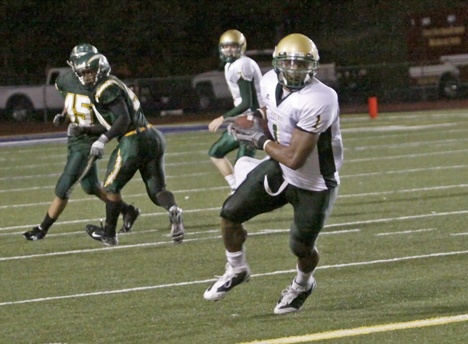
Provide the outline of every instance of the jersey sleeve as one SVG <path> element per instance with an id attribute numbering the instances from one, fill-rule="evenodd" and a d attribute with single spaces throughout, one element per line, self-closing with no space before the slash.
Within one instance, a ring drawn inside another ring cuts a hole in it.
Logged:
<path id="1" fill-rule="evenodd" d="M 249 81 L 250 83 L 253 79 L 254 77 L 254 69 L 252 65 L 253 61 L 246 59 L 242 64 L 240 67 L 240 73 L 243 79 Z"/>
<path id="2" fill-rule="evenodd" d="M 331 94 L 317 94 L 307 99 L 306 106 L 302 109 L 300 117 L 297 124 L 298 127 L 308 132 L 319 134 L 327 129 L 331 125 L 339 111 L 337 101 L 332 100 L 334 94 L 330 93 Z"/>
<path id="3" fill-rule="evenodd" d="M 62 74 L 58 76 L 55 82 L 55 86 L 58 91 L 60 92 L 63 97 L 65 97 L 67 92 L 66 91 L 66 78 L 67 74 Z"/>

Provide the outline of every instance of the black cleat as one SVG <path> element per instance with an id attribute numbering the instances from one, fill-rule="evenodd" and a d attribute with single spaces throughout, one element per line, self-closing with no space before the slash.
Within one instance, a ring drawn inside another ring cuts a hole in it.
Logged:
<path id="1" fill-rule="evenodd" d="M 251 274 L 248 264 L 241 268 L 234 268 L 227 262 L 226 269 L 224 275 L 220 276 L 217 281 L 212 284 L 204 293 L 204 299 L 211 301 L 216 301 L 224 298 L 229 291 L 236 286 L 244 282 L 248 282 Z"/>
<path id="2" fill-rule="evenodd" d="M 23 235 L 27 240 L 34 241 L 42 239 L 46 236 L 47 232 L 46 230 L 42 230 L 39 226 L 35 226 L 31 231 L 24 232 Z"/>
<path id="3" fill-rule="evenodd" d="M 182 209 L 181 209 L 174 205 L 169 210 L 169 214 L 171 225 L 171 235 L 174 242 L 175 243 L 180 243 L 182 242 L 184 238 L 185 230 L 183 221 L 182 216 Z"/>
<path id="4" fill-rule="evenodd" d="M 299 285 L 294 281 L 284 290 L 283 289 L 282 294 L 274 310 L 274 314 L 284 314 L 299 311 L 308 297 L 310 296 L 312 292 L 316 287 L 316 282 L 313 278 L 311 285 L 307 287 L 303 287 Z"/>
<path id="5" fill-rule="evenodd" d="M 92 225 L 87 225 L 86 227 L 86 231 L 90 237 L 94 239 L 94 240 L 101 241 L 104 245 L 109 246 L 114 246 L 118 244 L 118 240 L 117 235 L 112 236 L 107 234 L 103 228 L 98 226 Z"/>
<path id="6" fill-rule="evenodd" d="M 129 205 L 128 209 L 127 210 L 123 215 L 123 225 L 121 229 L 120 228 L 119 233 L 127 233 L 131 231 L 135 221 L 141 213 L 140 209 L 133 206 L 134 205 Z"/>

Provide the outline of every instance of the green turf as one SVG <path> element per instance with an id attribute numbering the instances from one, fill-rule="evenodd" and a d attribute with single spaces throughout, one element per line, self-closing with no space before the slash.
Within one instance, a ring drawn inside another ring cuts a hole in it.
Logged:
<path id="1" fill-rule="evenodd" d="M 288 248 L 288 229 L 291 219 L 291 207 L 257 217 L 246 224 L 248 230 L 247 255 L 253 274 L 250 282 L 235 288 L 225 299 L 214 303 L 203 300 L 203 292 L 224 269 L 225 257 L 219 230 L 219 210 L 230 189 L 210 161 L 206 151 L 218 136 L 207 132 L 187 132 L 167 135 L 168 149 L 166 160 L 167 181 L 184 213 L 187 234 L 184 244 L 173 245 L 169 236 L 167 213 L 150 202 L 138 174 L 124 189 L 123 198 L 141 208 L 142 214 L 131 233 L 119 236 L 120 245 L 109 249 L 90 239 L 83 230 L 87 223 L 97 224 L 104 215 L 104 204 L 76 187 L 67 208 L 45 239 L 37 242 L 27 242 L 20 234 L 41 222 L 53 197 L 54 187 L 66 157 L 65 144 L 40 144 L 18 147 L 0 147 L 0 272 L 0 343 L 236 343 L 258 341 L 273 343 L 325 342 L 336 343 L 468 343 L 468 230 L 466 225 L 468 216 L 468 111 L 440 111 L 382 114 L 372 121 L 367 115 L 348 115 L 341 118 L 346 159 L 341 172 L 342 183 L 334 211 L 318 240 L 321 261 L 316 273 L 318 287 L 299 313 L 279 316 L 272 313 L 280 294 L 294 276 L 295 260 Z M 102 177 L 112 142 L 99 166 Z M 323 339 L 338 330 L 349 330 L 332 339 Z M 383 325 L 389 325 L 380 331 L 367 333 Z M 429 321 L 444 317 L 438 325 Z"/>

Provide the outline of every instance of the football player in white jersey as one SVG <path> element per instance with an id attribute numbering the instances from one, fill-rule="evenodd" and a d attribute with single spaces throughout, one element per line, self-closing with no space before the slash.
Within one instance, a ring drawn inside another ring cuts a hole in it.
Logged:
<path id="1" fill-rule="evenodd" d="M 319 263 L 319 254 L 315 242 L 334 204 L 340 179 L 338 172 L 343 162 L 343 149 L 339 121 L 339 106 L 336 92 L 315 78 L 319 60 L 318 50 L 311 39 L 301 34 L 292 34 L 283 38 L 276 47 L 273 56 L 274 70 L 267 72 L 261 81 L 261 93 L 266 106 L 255 111 L 255 116 L 268 119 L 269 135 L 264 133 L 257 117 L 253 128 L 245 129 L 231 123 L 229 130 L 233 136 L 242 142 L 264 150 L 271 158 L 259 163 L 247 176 L 245 180 L 224 203 L 221 212 L 221 227 L 227 260 L 225 273 L 204 292 L 204 299 L 215 301 L 221 299 L 235 286 L 249 279 L 251 272 L 247 263 L 244 245 L 247 233 L 242 224 L 257 215 L 291 204 L 294 212 L 290 232 L 289 245 L 292 252 L 297 258 L 297 274 L 291 283 L 283 292 L 274 309 L 275 315 L 298 311 L 315 288 L 316 282 L 313 273 Z"/>
<path id="2" fill-rule="evenodd" d="M 246 47 L 246 40 L 243 34 L 237 30 L 228 30 L 221 35 L 218 46 L 220 58 L 225 64 L 224 68 L 225 74 L 225 78 L 233 98 L 234 108 L 211 121 L 208 127 L 210 131 L 215 132 L 224 123 L 227 118 L 233 117 L 241 114 L 247 111 L 252 111 L 262 106 L 260 91 L 260 81 L 262 74 L 258 65 L 254 60 L 244 54 Z M 224 131 L 220 138 L 213 144 L 209 150 L 209 156 L 214 164 L 228 183 L 232 190 L 235 189 L 236 182 L 233 167 L 226 155 L 234 150 L 238 149 L 236 160 L 244 156 L 254 157 L 255 153 L 255 148 L 249 145 L 242 144 Z"/>

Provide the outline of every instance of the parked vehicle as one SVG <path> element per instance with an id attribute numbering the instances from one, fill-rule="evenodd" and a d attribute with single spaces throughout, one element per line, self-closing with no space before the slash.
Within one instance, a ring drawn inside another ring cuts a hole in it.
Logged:
<path id="1" fill-rule="evenodd" d="M 45 83 L 40 85 L 6 86 L 0 87 L 0 112 L 3 119 L 18 121 L 23 121 L 42 116 L 46 121 L 48 112 L 57 111 L 62 111 L 64 103 L 63 98 L 55 87 L 55 81 L 58 76 L 71 69 L 67 67 L 62 68 L 53 68 L 49 70 Z"/>
<path id="2" fill-rule="evenodd" d="M 232 96 L 227 85 L 224 74 L 224 68 L 219 68 L 221 69 L 208 71 L 194 76 L 192 82 L 192 86 L 198 97 L 198 110 L 203 111 L 212 109 L 215 107 L 232 107 Z M 334 63 L 320 63 L 317 72 L 316 77 L 326 84 L 336 89 L 339 86 Z M 272 58 L 273 50 L 247 50 L 245 54 L 255 60 L 258 64 L 263 74 L 272 69 Z"/>
<path id="3" fill-rule="evenodd" d="M 428 94 L 434 93 L 441 97 L 450 98 L 455 98 L 459 96 L 463 87 L 468 86 L 468 7 L 455 9 L 441 9 L 436 12 L 410 15 L 407 19 L 408 27 L 407 36 L 408 58 L 411 64 L 408 71 L 410 79 L 411 87 L 418 89 Z"/>
<path id="4" fill-rule="evenodd" d="M 179 77 L 149 78 L 140 78 L 124 80 L 124 83 L 129 86 L 139 99 L 143 112 L 149 116 L 163 116 L 167 114 L 175 113 L 180 114 L 184 112 L 195 112 L 198 106 L 198 100 L 191 84 L 192 76 L 177 76 Z"/>

